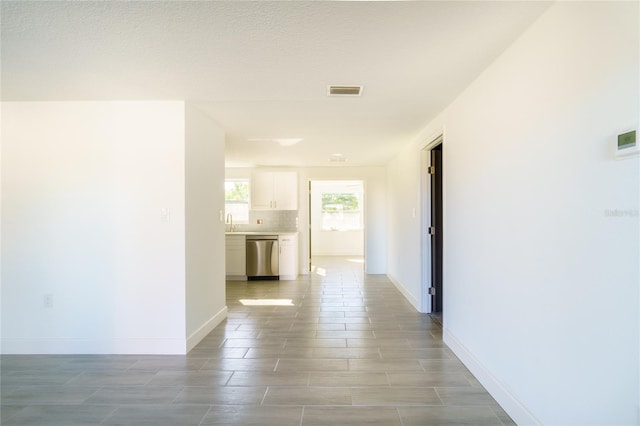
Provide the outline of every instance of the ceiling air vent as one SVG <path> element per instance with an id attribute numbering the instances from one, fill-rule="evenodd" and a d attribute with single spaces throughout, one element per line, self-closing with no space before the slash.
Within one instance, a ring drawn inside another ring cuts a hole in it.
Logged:
<path id="1" fill-rule="evenodd" d="M 347 158 L 342 154 L 332 154 L 329 158 L 329 162 L 336 163 L 343 163 L 347 161 Z"/>
<path id="2" fill-rule="evenodd" d="M 330 85 L 332 86 L 328 86 L 328 96 L 361 96 L 363 86 L 334 85 Z"/>

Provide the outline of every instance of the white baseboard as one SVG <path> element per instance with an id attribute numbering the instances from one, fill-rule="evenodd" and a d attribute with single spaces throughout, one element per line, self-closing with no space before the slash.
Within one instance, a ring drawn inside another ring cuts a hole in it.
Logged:
<path id="1" fill-rule="evenodd" d="M 247 281 L 247 276 L 245 275 L 228 275 L 225 277 L 226 281 Z"/>
<path id="2" fill-rule="evenodd" d="M 225 319 L 227 318 L 227 314 L 228 310 L 226 304 L 222 309 L 207 321 L 199 328 L 187 338 L 186 345 L 186 354 L 190 351 L 216 327 Z"/>
<path id="3" fill-rule="evenodd" d="M 227 317 L 227 307 L 225 306 L 188 338 L 125 338 L 101 339 L 66 338 L 1 338 L 0 353 L 7 355 L 12 354 L 18 355 L 33 354 L 104 354 L 139 355 L 143 354 L 156 355 L 184 355 L 195 346 L 210 332 Z"/>
<path id="4" fill-rule="evenodd" d="M 120 354 L 126 355 L 135 354 L 172 355 L 186 354 L 184 339 L 157 338 L 147 339 L 142 338 L 122 339 L 117 338 L 113 339 L 51 338 L 2 338 L 2 354 Z"/>
<path id="5" fill-rule="evenodd" d="M 391 275 L 387 274 L 387 276 L 389 279 L 403 295 L 412 305 L 418 312 L 421 312 L 420 301 L 412 294 L 409 291 L 401 282 Z"/>
<path id="6" fill-rule="evenodd" d="M 511 391 L 508 386 L 495 377 L 475 356 L 466 346 L 447 329 L 445 329 L 443 335 L 444 342 L 455 354 L 487 390 L 505 411 L 514 421 L 517 425 L 543 425 Z"/>

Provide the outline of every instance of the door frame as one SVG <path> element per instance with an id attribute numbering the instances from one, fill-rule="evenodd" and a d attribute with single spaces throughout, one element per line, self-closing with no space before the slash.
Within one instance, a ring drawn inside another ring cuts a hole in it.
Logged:
<path id="1" fill-rule="evenodd" d="M 431 186 L 430 177 L 428 173 L 428 167 L 431 166 L 431 150 L 437 146 L 442 144 L 442 163 L 445 164 L 445 154 L 444 131 L 442 130 L 425 140 L 420 149 L 420 185 L 421 221 L 420 225 L 421 245 L 421 275 L 420 298 L 420 312 L 425 313 L 432 313 L 432 296 L 428 293 L 431 286 L 431 275 L 432 271 L 431 262 L 432 253 L 431 244 L 431 237 L 427 229 L 431 226 Z M 443 229 L 445 220 L 445 171 L 443 166 L 442 180 L 443 216 Z M 443 270 L 445 256 L 443 243 Z M 444 243 L 445 235 L 443 231 L 443 241 Z"/>

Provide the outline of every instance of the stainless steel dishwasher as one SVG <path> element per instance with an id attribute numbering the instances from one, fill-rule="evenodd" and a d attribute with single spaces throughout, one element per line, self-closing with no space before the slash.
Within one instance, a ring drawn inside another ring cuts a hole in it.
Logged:
<path id="1" fill-rule="evenodd" d="M 246 240 L 246 268 L 248 280 L 266 279 L 279 280 L 279 253 L 278 236 L 274 235 L 247 235 Z"/>

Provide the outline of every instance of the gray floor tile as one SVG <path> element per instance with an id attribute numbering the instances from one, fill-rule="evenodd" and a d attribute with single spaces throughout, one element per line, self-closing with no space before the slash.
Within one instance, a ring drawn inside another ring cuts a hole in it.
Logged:
<path id="1" fill-rule="evenodd" d="M 185 387 L 175 399 L 173 404 L 182 405 L 196 404 L 215 405 L 260 405 L 264 397 L 266 391 L 266 387 L 225 386 L 226 387 Z"/>
<path id="2" fill-rule="evenodd" d="M 149 383 L 149 386 L 220 386 L 225 385 L 234 373 L 230 371 L 212 371 L 160 371 L 153 377 Z"/>
<path id="3" fill-rule="evenodd" d="M 377 338 L 375 339 L 347 339 L 347 346 L 351 348 L 373 347 L 377 348 L 402 349 L 412 349 L 407 339 L 399 338 L 383 339 Z"/>
<path id="4" fill-rule="evenodd" d="M 118 408 L 113 414 L 106 418 L 102 424 L 107 425 L 138 426 L 138 425 L 153 426 L 194 426 L 199 425 L 209 410 L 209 405 L 162 405 L 158 406 L 126 406 Z"/>
<path id="5" fill-rule="evenodd" d="M 380 352 L 377 348 L 313 348 L 313 358 L 327 358 L 350 359 L 381 359 Z"/>
<path id="6" fill-rule="evenodd" d="M 18 413 L 28 405 L 14 405 L 4 404 L 0 406 L 0 425 L 6 425 L 10 418 L 11 418 L 17 413 Z"/>
<path id="7" fill-rule="evenodd" d="M 472 387 L 436 387 L 436 391 L 445 405 L 457 406 L 464 405 L 480 406 L 481 405 L 493 405 L 497 404 L 496 402 L 487 391 L 482 388 Z"/>
<path id="8" fill-rule="evenodd" d="M 9 386 L 40 385 L 63 385 L 69 382 L 81 374 L 80 372 L 60 371 L 57 370 L 51 371 L 36 369 L 37 370 L 17 371 L 6 371 L 2 370 L 2 388 L 4 389 Z"/>
<path id="9" fill-rule="evenodd" d="M 227 384 L 229 386 L 306 386 L 309 381 L 309 373 L 305 372 L 249 372 L 235 371 Z"/>
<path id="10" fill-rule="evenodd" d="M 101 389 L 97 391 L 85 401 L 89 404 L 129 405 L 136 405 L 153 404 L 157 405 L 170 404 L 178 395 L 182 391 L 183 387 L 153 386 L 141 386 L 137 387 L 110 387 Z"/>
<path id="11" fill-rule="evenodd" d="M 15 371 L 58 371 L 67 359 L 67 357 L 46 355 L 30 355 L 26 356 L 18 355 L 3 355 L 0 359 L 0 370 L 4 374 L 8 372 Z"/>
<path id="12" fill-rule="evenodd" d="M 364 359 L 351 359 L 349 362 L 349 369 L 353 371 L 391 372 L 405 371 L 424 372 L 420 364 L 417 360 L 386 360 Z"/>
<path id="13" fill-rule="evenodd" d="M 386 373 L 354 372 L 310 372 L 309 385 L 313 386 L 386 386 L 390 384 Z"/>
<path id="14" fill-rule="evenodd" d="M 352 426 L 371 425 L 388 426 L 401 425 L 400 418 L 397 409 L 392 407 L 330 407 L 305 407 L 302 424 L 304 426 L 325 426 L 329 425 Z"/>
<path id="15" fill-rule="evenodd" d="M 445 426 L 449 425 L 454 426 L 501 426 L 502 423 L 489 407 L 400 407 L 399 411 L 402 421 L 403 426 Z"/>
<path id="16" fill-rule="evenodd" d="M 333 371 L 337 371 L 348 370 L 349 368 L 348 360 L 340 359 L 279 359 L 277 366 L 276 371 Z"/>
<path id="17" fill-rule="evenodd" d="M 286 347 L 290 347 L 319 348 L 323 347 L 326 348 L 346 348 L 347 344 L 346 339 L 298 339 L 292 338 L 286 340 Z"/>
<path id="18" fill-rule="evenodd" d="M 2 421 L 2 425 L 7 426 L 21 425 L 22 426 L 32 425 L 47 426 L 81 426 L 100 425 L 104 419 L 114 412 L 116 408 L 112 406 L 101 405 L 97 406 L 87 405 L 30 405 L 15 413 L 5 421 Z"/>
<path id="19" fill-rule="evenodd" d="M 314 348 L 290 346 L 282 348 L 250 348 L 244 358 L 250 359 L 265 358 L 313 358 L 313 354 Z"/>
<path id="20" fill-rule="evenodd" d="M 264 347 L 281 347 L 284 345 L 286 338 L 280 338 L 267 342 L 262 342 L 257 339 L 226 339 L 222 345 L 223 347 L 228 348 L 241 348 Z"/>
<path id="21" fill-rule="evenodd" d="M 422 349 L 399 349 L 381 348 L 380 351 L 382 359 L 415 359 L 413 360 L 422 359 L 450 359 L 449 355 L 442 349 L 438 348 Z"/>
<path id="22" fill-rule="evenodd" d="M 388 373 L 389 379 L 392 386 L 414 386 L 427 387 L 444 386 L 467 387 L 471 386 L 463 373 Z"/>
<path id="23" fill-rule="evenodd" d="M 274 371 L 278 360 L 274 358 L 260 359 L 248 359 L 214 359 L 208 360 L 201 370 L 204 371 L 208 370 L 231 371 Z"/>
<path id="24" fill-rule="evenodd" d="M 137 370 L 154 372 L 163 371 L 187 371 L 200 370 L 207 360 L 195 358 L 188 358 L 181 356 L 168 356 L 166 357 L 158 357 L 141 359 L 135 362 L 129 369 L 129 371 L 137 371 Z"/>
<path id="25" fill-rule="evenodd" d="M 465 366 L 457 359 L 432 359 L 428 360 L 420 360 L 419 362 L 425 372 L 430 373 L 469 373 Z"/>
<path id="26" fill-rule="evenodd" d="M 240 425 L 253 426 L 300 426 L 303 408 L 298 406 L 291 407 L 281 406 L 258 406 L 254 407 L 240 406 L 213 406 L 207 414 L 201 424 L 204 425 L 231 425 L 236 426 Z"/>
<path id="27" fill-rule="evenodd" d="M 138 357 L 134 355 L 73 355 L 65 358 L 60 368 L 64 370 L 85 371 L 96 371 L 107 370 L 111 371 L 120 370 L 124 371 L 128 369 L 137 362 Z"/>
<path id="28" fill-rule="evenodd" d="M 442 402 L 433 388 L 407 387 L 365 387 L 361 388 L 352 388 L 352 395 L 353 405 L 393 406 L 414 405 L 442 405 Z"/>
<path id="29" fill-rule="evenodd" d="M 155 372 L 144 372 L 122 371 L 108 371 L 96 371 L 86 372 L 81 374 L 69 381 L 69 384 L 79 386 L 99 386 L 112 385 L 116 386 L 137 385 L 144 385 L 150 382 L 155 375 Z"/>
<path id="30" fill-rule="evenodd" d="M 338 338 L 367 339 L 374 339 L 375 337 L 373 331 L 367 330 L 363 330 L 359 331 L 317 331 L 316 336 L 318 338 Z"/>
<path id="31" fill-rule="evenodd" d="M 96 392 L 100 388 L 87 386 L 68 386 L 28 386 L 22 387 L 8 394 L 2 393 L 2 404 L 13 404 L 81 404 Z"/>
<path id="32" fill-rule="evenodd" d="M 351 392 L 350 388 L 330 387 L 270 387 L 264 400 L 264 405 L 352 405 Z"/>

